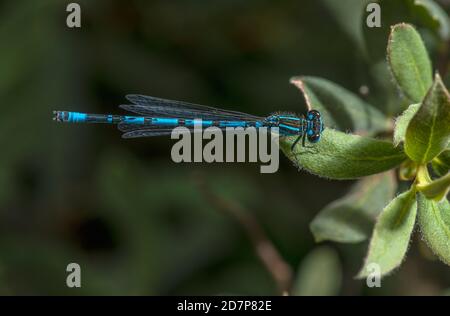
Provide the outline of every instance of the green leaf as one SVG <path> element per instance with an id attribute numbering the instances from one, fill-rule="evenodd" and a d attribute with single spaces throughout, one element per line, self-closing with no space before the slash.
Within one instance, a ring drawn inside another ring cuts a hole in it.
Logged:
<path id="1" fill-rule="evenodd" d="M 394 197 L 396 185 L 396 181 L 392 172 L 387 172 L 382 174 L 366 177 L 355 183 L 350 191 L 346 196 L 331 203 L 324 208 L 314 219 L 310 224 L 310 228 L 315 238 L 316 242 L 327 240 L 339 242 L 350 243 L 361 242 L 370 236 L 370 232 L 375 222 L 377 217 L 384 207 Z"/>
<path id="2" fill-rule="evenodd" d="M 302 262 L 299 268 L 293 288 L 292 295 L 303 296 L 325 296 L 338 295 L 342 281 L 342 269 L 338 255 L 334 249 L 324 246 L 323 247 L 317 248 L 310 252 Z"/>
<path id="3" fill-rule="evenodd" d="M 446 198 L 440 202 L 427 199 L 426 197 L 419 193 L 418 196 L 418 222 L 420 226 L 422 235 L 430 248 L 442 261 L 448 265 L 450 265 L 450 206 L 449 202 Z"/>
<path id="4" fill-rule="evenodd" d="M 369 246 L 368 254 L 363 267 L 359 273 L 357 278 L 364 278 L 370 274 L 368 267 L 373 263 L 379 265 L 381 274 L 387 274 L 400 265 L 406 253 L 414 226 L 417 209 L 417 204 L 415 198 L 415 190 L 411 189 L 401 194 L 390 202 L 385 208 L 381 214 L 375 226 Z"/>
<path id="5" fill-rule="evenodd" d="M 439 4 L 432 0 L 409 0 L 413 6 L 413 13 L 418 17 L 422 24 L 435 31 L 441 38 L 445 40 L 449 39 L 450 35 L 450 22 L 449 18 L 447 14 L 439 5 Z"/>
<path id="6" fill-rule="evenodd" d="M 447 148 L 450 138 L 450 96 L 442 82 L 440 76 L 436 74 L 435 80 L 417 112 L 411 120 L 407 128 L 405 140 L 405 151 L 411 159 L 419 163 L 426 163 L 430 161 L 445 149 Z"/>
<path id="7" fill-rule="evenodd" d="M 394 147 L 392 143 L 371 138 L 348 134 L 331 129 L 324 129 L 320 142 L 313 144 L 307 143 L 305 147 L 298 143 L 292 151 L 291 146 L 297 137 L 284 137 L 280 139 L 280 147 L 286 156 L 294 162 L 298 167 L 303 168 L 316 175 L 323 177 L 334 179 L 353 179 L 382 172 L 393 168 L 401 163 L 406 157 L 401 149 Z"/>
<path id="8" fill-rule="evenodd" d="M 412 104 L 396 119 L 395 124 L 394 134 L 393 141 L 394 145 L 397 146 L 402 142 L 404 141 L 407 128 L 410 121 L 416 113 L 419 108 L 421 104 Z"/>
<path id="9" fill-rule="evenodd" d="M 304 95 L 308 107 L 320 111 L 326 126 L 338 129 L 344 131 L 350 130 L 356 133 L 362 133 L 367 134 L 367 132 L 374 133 L 387 129 L 387 121 L 385 116 L 377 109 L 362 100 L 356 95 L 332 82 L 325 79 L 314 77 L 293 77 L 290 81 L 300 89 Z"/>
<path id="10" fill-rule="evenodd" d="M 450 149 L 446 149 L 448 150 L 445 150 L 438 156 L 432 160 L 432 166 L 433 170 L 438 176 L 442 176 L 448 173 L 450 169 Z"/>
<path id="11" fill-rule="evenodd" d="M 432 199 L 436 201 L 439 201 L 446 197 L 449 191 L 450 187 L 450 173 L 447 173 L 446 175 L 433 181 L 429 183 L 422 184 L 418 184 L 417 187 L 418 191 L 420 191 L 423 195 L 429 199 Z"/>
<path id="12" fill-rule="evenodd" d="M 421 102 L 427 91 L 432 84 L 432 66 L 428 54 L 420 36 L 412 25 L 401 23 L 392 27 L 388 42 L 387 55 L 391 72 L 398 86 L 405 96 L 415 103 Z"/>

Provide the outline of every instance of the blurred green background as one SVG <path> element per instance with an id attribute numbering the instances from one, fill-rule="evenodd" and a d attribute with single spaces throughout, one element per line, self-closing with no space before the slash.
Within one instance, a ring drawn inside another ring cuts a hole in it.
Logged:
<path id="1" fill-rule="evenodd" d="M 98 113 L 123 113 L 118 108 L 127 93 L 138 93 L 211 105 L 262 115 L 281 110 L 303 112 L 305 108 L 301 93 L 288 82 L 293 75 L 312 75 L 327 78 L 358 94 L 361 86 L 368 86 L 370 94 L 362 96 L 389 112 L 385 92 L 390 81 L 373 76 L 377 68 L 373 58 L 366 55 L 369 44 L 361 37 L 363 2 L 330 0 L 317 1 L 219 0 L 164 1 L 124 0 L 80 1 L 83 25 L 79 30 L 66 27 L 66 6 L 70 1 L 43 0 L 38 1 L 3 1 L 0 7 L 0 294 L 85 295 L 192 295 L 196 294 L 279 295 L 275 282 L 262 263 L 246 233 L 239 223 L 207 201 L 196 183 L 200 177 L 214 194 L 239 205 L 252 215 L 291 269 L 297 294 L 384 295 L 440 295 L 450 286 L 450 270 L 431 256 L 417 234 L 406 261 L 396 273 L 382 280 L 382 288 L 368 289 L 363 281 L 353 279 L 362 263 L 368 243 L 341 245 L 335 243 L 315 244 L 308 225 L 320 209 L 345 193 L 353 182 L 321 179 L 298 170 L 282 155 L 280 170 L 275 174 L 261 174 L 256 163 L 203 164 L 174 164 L 170 157 L 172 140 L 164 138 L 124 140 L 115 128 L 101 125 L 59 125 L 51 120 L 51 111 L 55 109 Z M 81 289 L 71 289 L 66 286 L 66 267 L 71 261 L 81 264 Z M 391 20 L 403 21 L 402 8 L 385 12 Z M 384 32 L 376 49 L 370 48 L 368 54 L 385 51 L 386 37 Z M 437 56 L 439 49 L 430 38 L 427 44 L 433 56 Z M 449 3 L 441 0 L 441 5 L 448 11 Z"/>

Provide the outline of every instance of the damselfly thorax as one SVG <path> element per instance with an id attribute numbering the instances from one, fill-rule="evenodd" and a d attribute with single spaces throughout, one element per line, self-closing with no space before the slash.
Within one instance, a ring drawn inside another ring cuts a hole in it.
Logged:
<path id="1" fill-rule="evenodd" d="M 271 126 L 279 128 L 279 132 L 281 136 L 292 136 L 296 135 L 307 139 L 311 142 L 314 143 L 320 140 L 321 133 L 323 130 L 323 123 L 319 112 L 315 110 L 312 110 L 307 113 L 306 117 L 302 115 L 298 115 L 290 113 L 282 113 L 274 114 L 270 116 L 265 119 L 265 125 Z M 296 142 L 298 142 L 298 138 Z"/>

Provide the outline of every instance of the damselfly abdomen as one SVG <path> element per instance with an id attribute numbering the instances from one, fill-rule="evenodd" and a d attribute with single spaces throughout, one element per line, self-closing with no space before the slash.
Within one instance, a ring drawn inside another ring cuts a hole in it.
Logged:
<path id="1" fill-rule="evenodd" d="M 121 108 L 139 115 L 140 116 L 127 116 L 108 114 L 93 114 L 63 111 L 54 111 L 54 120 L 59 122 L 82 123 L 99 123 L 116 124 L 120 130 L 125 133 L 121 137 L 128 138 L 158 136 L 171 134 L 174 128 L 182 126 L 188 128 L 183 130 L 193 131 L 195 126 L 199 125 L 203 128 L 216 127 L 223 129 L 231 127 L 278 128 L 280 136 L 298 136 L 293 146 L 301 139 L 314 143 L 319 141 L 324 128 L 320 112 L 311 109 L 305 116 L 288 113 L 281 113 L 273 114 L 265 118 L 240 112 L 220 109 L 212 107 L 139 95 L 127 95 L 126 97 L 132 104 L 119 106 Z"/>

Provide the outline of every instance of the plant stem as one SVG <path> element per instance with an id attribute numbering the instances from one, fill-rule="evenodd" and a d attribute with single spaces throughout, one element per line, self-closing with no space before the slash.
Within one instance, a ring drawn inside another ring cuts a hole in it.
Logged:
<path id="1" fill-rule="evenodd" d="M 423 185 L 431 182 L 432 181 L 428 172 L 428 170 L 426 165 L 419 165 L 418 167 L 417 176 L 416 180 L 419 185 Z"/>
<path id="2" fill-rule="evenodd" d="M 256 254 L 259 258 L 274 280 L 281 295 L 289 295 L 289 291 L 291 287 L 293 274 L 290 266 L 284 260 L 257 221 L 255 217 L 240 204 L 235 201 L 228 200 L 218 195 L 208 186 L 203 177 L 197 175 L 195 179 L 202 194 L 211 205 L 225 214 L 232 217 L 243 229 L 252 243 Z"/>

